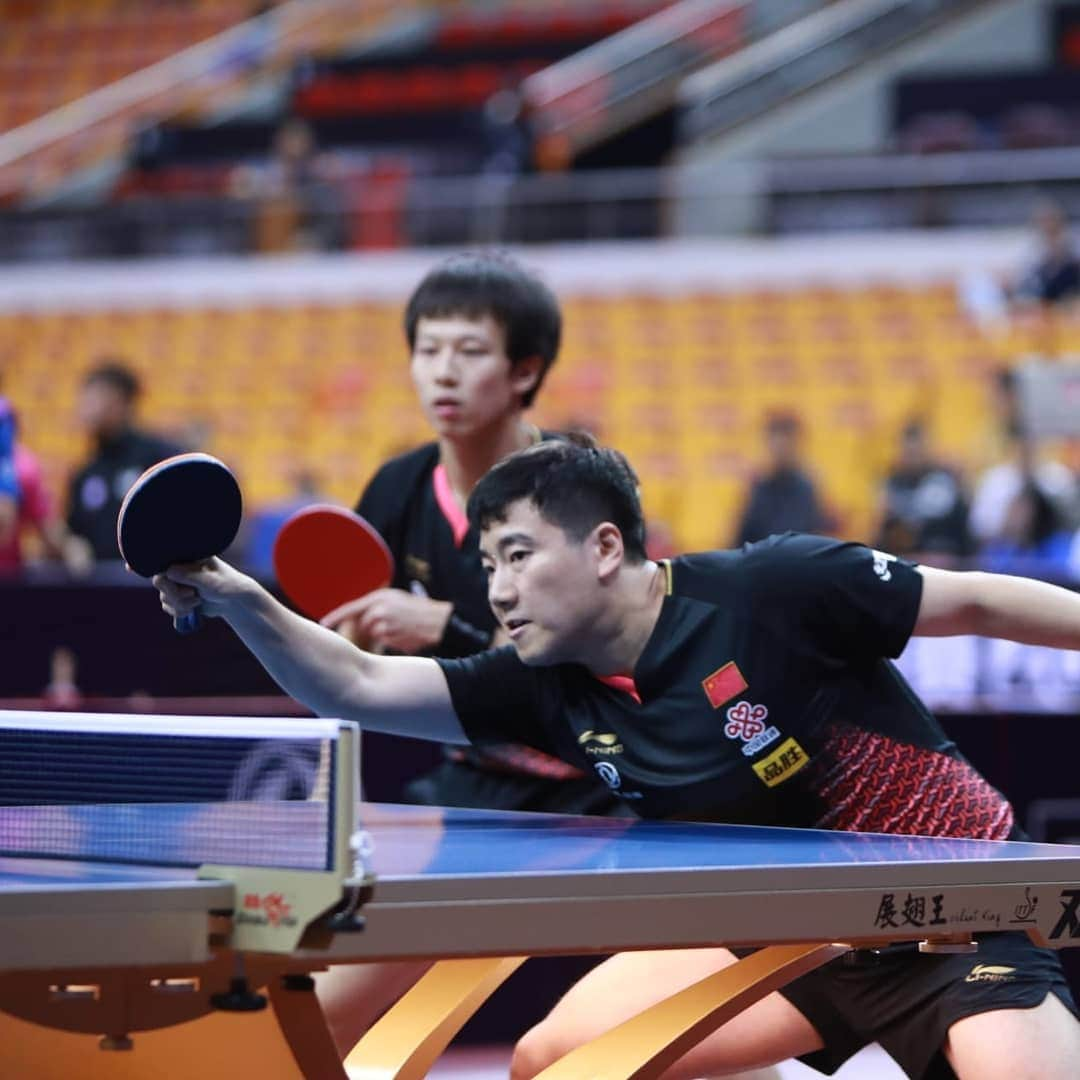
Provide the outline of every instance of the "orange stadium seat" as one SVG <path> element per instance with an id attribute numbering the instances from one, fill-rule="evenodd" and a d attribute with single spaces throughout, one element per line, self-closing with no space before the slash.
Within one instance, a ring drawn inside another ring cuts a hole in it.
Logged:
<path id="1" fill-rule="evenodd" d="M 774 411 L 794 411 L 803 419 L 809 463 L 845 535 L 871 536 L 876 491 L 904 422 L 918 415 L 928 422 L 940 453 L 968 472 L 984 465 L 991 374 L 998 365 L 1051 343 L 1057 355 L 1080 345 L 1080 324 L 1061 318 L 985 333 L 966 323 L 947 284 L 875 286 L 847 291 L 833 286 L 748 292 L 567 297 L 565 347 L 540 400 L 535 420 L 546 427 L 588 426 L 629 454 L 641 477 L 648 512 L 671 528 L 679 546 L 701 548 L 729 541 L 747 482 L 761 459 L 763 420 Z M 327 302 L 274 305 L 0 315 L 4 387 L 23 416 L 28 443 L 44 457 L 50 476 L 62 478 L 85 450 L 73 413 L 81 372 L 105 354 L 129 358 L 147 383 L 146 420 L 183 436 L 202 424 L 207 448 L 223 455 L 242 472 L 249 506 L 283 497 L 298 463 L 315 468 L 329 497 L 350 503 L 381 458 L 429 437 L 409 384 L 398 302 Z"/>

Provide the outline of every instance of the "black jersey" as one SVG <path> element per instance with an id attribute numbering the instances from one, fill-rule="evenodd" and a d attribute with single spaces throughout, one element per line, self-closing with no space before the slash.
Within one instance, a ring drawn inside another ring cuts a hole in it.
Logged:
<path id="1" fill-rule="evenodd" d="M 117 518 L 124 496 L 142 472 L 156 463 L 181 451 L 180 447 L 151 433 L 130 429 L 117 437 L 101 442 L 94 456 L 75 473 L 69 484 L 67 500 L 67 521 L 71 531 L 88 540 L 97 560 L 120 559 L 117 538 Z"/>
<path id="2" fill-rule="evenodd" d="M 478 535 L 455 500 L 440 461 L 438 445 L 432 442 L 389 460 L 374 474 L 355 508 L 383 536 L 395 560 L 393 587 L 453 604 L 453 611 L 442 639 L 429 653 L 443 657 L 462 657 L 488 648 L 497 624 L 487 600 L 487 580 L 480 560 Z M 507 737 L 489 741 L 483 753 L 470 752 L 472 764 L 558 779 L 570 779 L 582 776 L 577 768 Z"/>
<path id="3" fill-rule="evenodd" d="M 462 660 L 442 661 L 455 708 L 469 738 L 477 744 L 514 737 L 594 772 L 641 816 L 930 835 L 1006 838 L 1014 825 L 1009 803 L 967 763 L 888 658 L 899 656 L 916 624 L 923 579 L 912 564 L 856 544 L 790 533 L 736 550 L 678 557 L 667 563 L 668 589 L 656 624 L 631 678 L 600 681 L 578 664 L 530 669 L 507 647 Z"/>
<path id="4" fill-rule="evenodd" d="M 392 586 L 453 604 L 453 614 L 446 633 L 434 652 L 442 656 L 464 656 L 487 648 L 497 625 L 487 600 L 487 582 L 479 557 L 478 538 L 449 491 L 441 468 L 437 443 L 430 443 L 387 461 L 370 480 L 355 509 L 376 528 L 391 550 L 396 567 Z"/>

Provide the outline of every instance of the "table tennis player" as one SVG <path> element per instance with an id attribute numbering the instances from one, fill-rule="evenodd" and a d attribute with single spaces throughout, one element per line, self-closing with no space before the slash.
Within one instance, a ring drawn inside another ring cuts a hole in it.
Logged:
<path id="1" fill-rule="evenodd" d="M 469 522 L 478 529 L 490 603 L 512 644 L 458 660 L 372 655 L 282 607 L 252 580 L 220 560 L 156 577 L 165 610 L 180 615 L 201 602 L 207 614 L 224 617 L 285 690 L 320 714 L 353 718 L 366 727 L 463 744 L 517 737 L 596 774 L 641 816 L 993 839 L 1019 835 L 1010 805 L 963 758 L 887 658 L 898 656 L 910 636 L 974 634 L 1061 648 L 1080 648 L 1080 596 L 1033 580 L 920 567 L 859 545 L 791 533 L 732 551 L 683 556 L 657 563 L 646 558 L 636 478 L 621 454 L 577 440 L 546 442 L 511 455 L 488 472 L 469 497 Z M 867 1042 L 879 1042 L 911 1077 L 1063 1080 L 1080 1074 L 1080 1022 L 1057 959 L 1021 934 L 983 934 L 978 954 L 925 955 L 904 946 L 883 950 L 873 963 L 826 965 L 752 1006 L 689 1052 L 668 1073 L 674 1077 L 712 1076 L 795 1057 L 830 1072 Z M 515 1050 L 513 1077 L 529 1077 L 579 1044 L 729 962 L 725 949 L 618 955 L 587 974 Z M 933 913 L 898 898 L 878 918 L 911 925 L 913 939 L 932 931 Z"/>
<path id="2" fill-rule="evenodd" d="M 464 508 L 469 494 L 482 475 L 503 456 L 540 441 L 543 433 L 524 419 L 558 353 L 562 319 L 556 298 L 544 283 L 504 253 L 480 252 L 453 255 L 432 268 L 414 291 L 403 312 L 411 375 L 420 405 L 437 439 L 389 460 L 373 475 L 355 508 L 387 541 L 396 567 L 392 588 L 377 590 L 350 607 L 344 630 L 360 645 L 404 653 L 458 658 L 488 648 L 497 626 L 488 601 L 476 530 L 470 527 Z M 433 805 L 597 814 L 615 811 L 622 805 L 579 768 L 510 740 L 484 749 L 448 747 L 445 761 L 407 786 L 408 800 Z"/>
<path id="3" fill-rule="evenodd" d="M 451 255 L 425 275 L 406 304 L 403 322 L 410 356 L 409 371 L 420 405 L 436 439 L 385 462 L 366 486 L 355 508 L 387 542 L 396 568 L 391 588 L 375 590 L 341 612 L 333 625 L 362 647 L 441 657 L 461 657 L 490 647 L 497 625 L 488 601 L 476 530 L 470 527 L 465 511 L 467 497 L 482 475 L 501 458 L 547 437 L 525 418 L 558 354 L 562 315 L 552 290 L 513 259 L 503 253 L 479 252 Z M 509 738 L 483 747 L 446 746 L 442 762 L 406 785 L 406 800 L 429 805 L 610 815 L 626 813 L 622 802 L 578 767 Z M 403 964 L 369 969 L 337 969 L 319 976 L 320 999 L 341 1048 L 348 1050 L 389 1002 L 422 974 L 423 965 Z"/>

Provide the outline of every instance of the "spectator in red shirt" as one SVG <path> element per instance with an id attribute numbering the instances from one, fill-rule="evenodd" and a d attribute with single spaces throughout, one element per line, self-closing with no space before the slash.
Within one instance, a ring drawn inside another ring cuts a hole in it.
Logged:
<path id="1" fill-rule="evenodd" d="M 61 560 L 74 572 L 84 572 L 92 565 L 93 559 L 88 543 L 73 535 L 56 513 L 45 483 L 43 470 L 36 456 L 17 440 L 17 428 L 14 414 L 1 397 L 0 408 L 7 408 L 11 423 L 10 472 L 14 480 L 11 494 L 4 496 L 9 503 L 8 528 L 3 528 L 4 518 L 0 516 L 0 574 L 13 574 L 19 572 L 24 564 L 23 541 L 27 532 L 37 532 L 48 556 Z"/>

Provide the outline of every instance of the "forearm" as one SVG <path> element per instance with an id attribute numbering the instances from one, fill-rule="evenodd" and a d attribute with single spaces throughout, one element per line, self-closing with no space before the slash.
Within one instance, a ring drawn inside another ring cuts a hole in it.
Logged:
<path id="1" fill-rule="evenodd" d="M 355 693 L 357 682 L 362 688 L 366 654 L 338 635 L 290 611 L 252 581 L 237 599 L 224 609 L 222 615 L 252 653 L 283 690 L 319 715 L 340 715 Z"/>
<path id="2" fill-rule="evenodd" d="M 290 611 L 252 581 L 237 598 L 223 609 L 222 615 L 279 686 L 318 715 L 355 719 L 365 729 L 449 742 L 466 741 L 450 705 L 446 682 L 434 661 L 422 658 L 377 656 L 363 651 L 340 635 Z"/>
<path id="3" fill-rule="evenodd" d="M 971 575 L 980 579 L 975 583 L 979 599 L 973 610 L 974 627 L 971 632 L 982 636 L 1002 638 L 1028 644 L 1080 650 L 1080 594 L 1067 589 L 1030 579 L 998 574 L 979 573 Z"/>

